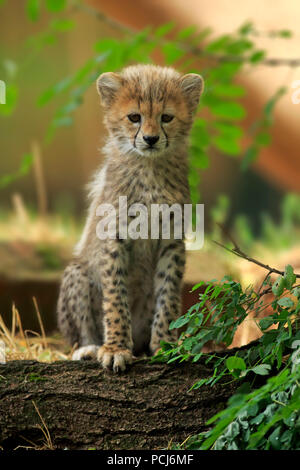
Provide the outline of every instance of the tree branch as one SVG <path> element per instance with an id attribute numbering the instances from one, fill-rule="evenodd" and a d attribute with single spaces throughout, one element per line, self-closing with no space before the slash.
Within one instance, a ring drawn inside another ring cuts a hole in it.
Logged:
<path id="1" fill-rule="evenodd" d="M 187 53 L 190 53 L 196 56 L 218 62 L 224 62 L 249 63 L 248 57 L 228 55 L 222 55 L 205 52 L 202 48 L 189 46 L 185 43 L 176 41 L 174 43 Z M 137 31 L 131 28 L 125 26 L 119 22 L 107 16 L 102 12 L 95 9 L 94 7 L 85 5 L 81 3 L 77 3 L 75 8 L 93 16 L 100 21 L 108 25 L 114 29 L 126 34 L 135 34 Z M 293 68 L 300 67 L 300 58 L 281 58 L 271 57 L 263 59 L 259 63 L 259 65 L 263 65 L 271 67 L 286 66 Z M 161 46 L 167 42 L 162 38 L 159 39 L 149 35 L 149 40 L 155 39 Z M 273 31 L 264 33 L 270 37 L 275 37 L 276 32 Z M 259 35 L 257 31 L 255 35 Z"/>
<path id="2" fill-rule="evenodd" d="M 228 251 L 236 255 L 269 271 L 269 272 L 265 279 L 272 273 L 275 273 L 284 276 L 284 271 L 279 270 L 261 262 L 252 257 L 249 256 L 241 250 L 237 243 L 233 238 L 231 234 L 228 231 L 222 224 L 218 224 L 221 229 L 228 239 L 231 241 L 234 246 L 233 250 L 229 248 L 217 241 L 213 240 L 214 243 Z M 296 277 L 296 278 L 300 278 L 300 274 L 294 273 Z"/>

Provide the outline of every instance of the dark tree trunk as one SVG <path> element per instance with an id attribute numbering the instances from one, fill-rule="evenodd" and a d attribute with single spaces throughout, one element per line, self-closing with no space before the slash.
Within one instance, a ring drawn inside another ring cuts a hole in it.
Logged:
<path id="1" fill-rule="evenodd" d="M 52 447 L 58 449 L 160 449 L 167 448 L 170 442 L 182 442 L 189 436 L 207 429 L 205 423 L 211 416 L 224 407 L 235 389 L 233 384 L 220 385 L 189 391 L 190 387 L 199 379 L 211 375 L 212 371 L 201 364 L 164 365 L 138 361 L 131 366 L 127 373 L 119 376 L 100 370 L 98 362 L 80 361 L 57 362 L 50 364 L 27 361 L 13 361 L 0 366 L 0 446 L 5 449 L 13 449 L 20 446 Z"/>

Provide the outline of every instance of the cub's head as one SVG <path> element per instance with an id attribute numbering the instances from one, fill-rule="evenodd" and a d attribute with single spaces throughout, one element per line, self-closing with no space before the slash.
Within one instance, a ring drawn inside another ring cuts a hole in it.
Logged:
<path id="1" fill-rule="evenodd" d="M 128 154 L 138 154 L 146 157 L 157 156 L 167 151 L 176 149 L 186 138 L 192 124 L 193 118 L 203 87 L 203 79 L 197 74 L 181 75 L 173 69 L 150 65 L 129 66 L 120 73 L 102 73 L 97 82 L 97 86 L 105 112 L 105 123 L 111 136 L 121 151 Z"/>

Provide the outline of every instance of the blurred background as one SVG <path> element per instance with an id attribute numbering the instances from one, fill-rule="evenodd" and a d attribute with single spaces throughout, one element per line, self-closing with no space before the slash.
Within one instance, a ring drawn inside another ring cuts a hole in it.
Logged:
<path id="1" fill-rule="evenodd" d="M 300 6 L 298 0 L 246 0 L 242 2 L 235 0 L 109 0 L 0 0 L 0 79 L 6 83 L 6 104 L 0 104 L 0 314 L 10 323 L 13 301 L 21 313 L 25 328 L 38 330 L 39 324 L 32 298 L 36 297 L 47 331 L 55 330 L 55 305 L 61 272 L 71 256 L 72 248 L 79 236 L 86 213 L 85 186 L 102 160 L 101 147 L 105 139 L 101 108 L 95 86 L 97 75 L 108 70 L 118 70 L 131 63 L 152 62 L 203 75 L 206 86 L 191 138 L 191 166 L 190 179 L 193 201 L 205 204 L 206 243 L 201 253 L 188 253 L 184 309 L 195 300 L 187 294 L 191 285 L 201 280 L 219 279 L 229 273 L 245 282 L 257 282 L 265 272 L 240 261 L 213 244 L 212 239 L 226 243 L 227 230 L 245 251 L 275 267 L 283 266 L 289 262 L 300 270 L 299 226 L 300 222 L 300 131 L 300 91 L 300 33 L 299 26 Z"/>

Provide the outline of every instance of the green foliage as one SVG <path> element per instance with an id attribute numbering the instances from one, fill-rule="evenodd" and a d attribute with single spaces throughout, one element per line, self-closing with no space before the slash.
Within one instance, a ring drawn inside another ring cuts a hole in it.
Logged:
<path id="1" fill-rule="evenodd" d="M 300 372 L 298 352 L 292 352 L 300 343 L 300 331 L 296 329 L 299 323 L 300 301 L 300 286 L 295 284 L 297 279 L 292 267 L 287 265 L 283 274 L 272 284 L 268 276 L 258 292 L 251 287 L 244 291 L 239 283 L 226 277 L 219 283 L 212 281 L 206 285 L 202 282 L 193 287 L 193 291 L 201 289 L 199 296 L 199 302 L 190 308 L 187 313 L 171 323 L 170 329 L 185 327 L 177 342 L 172 344 L 161 342 L 162 350 L 153 360 L 170 362 L 179 361 L 201 361 L 212 369 L 213 373 L 210 377 L 197 381 L 191 388 L 197 389 L 206 385 L 212 386 L 217 382 L 224 383 L 225 376 L 235 381 L 244 382 L 240 391 L 230 399 L 227 408 L 210 419 L 206 425 L 215 424 L 211 430 L 189 439 L 185 445 L 187 449 L 285 449 L 299 449 L 300 426 L 300 393 L 299 388 Z M 252 347 L 240 350 L 234 354 L 206 354 L 202 352 L 203 346 L 209 341 L 226 346 L 230 345 L 238 325 L 251 313 L 256 316 L 270 306 L 273 312 L 256 323 L 264 334 Z M 267 380 L 263 386 L 255 389 L 255 376 L 264 376 Z M 263 301 L 264 295 L 271 292 L 275 299 L 269 304 Z M 252 380 L 252 388 L 245 380 L 246 376 Z"/>
<path id="2" fill-rule="evenodd" d="M 26 8 L 26 12 L 27 16 L 30 20 L 34 22 L 38 20 L 40 16 L 41 12 L 41 8 L 44 3 L 45 5 L 47 10 L 52 13 L 56 13 L 61 11 L 65 9 L 67 5 L 67 0 L 44 0 L 46 1 L 38 0 L 27 0 L 25 8 Z"/>
<path id="3" fill-rule="evenodd" d="M 160 52 L 164 63 L 183 71 L 201 73 L 205 80 L 205 89 L 198 111 L 191 137 L 190 162 L 190 173 L 189 178 L 193 203 L 199 202 L 200 172 L 209 166 L 211 152 L 217 151 L 231 157 L 244 156 L 241 168 L 246 169 L 259 154 L 260 149 L 270 143 L 270 128 L 273 109 L 284 90 L 279 90 L 267 103 L 262 114 L 248 131 L 252 139 L 248 148 L 243 148 L 244 131 L 240 123 L 246 116 L 246 110 L 241 102 L 246 93 L 245 87 L 236 83 L 236 77 L 243 71 L 244 67 L 255 67 L 267 57 L 266 51 L 258 50 L 251 36 L 255 33 L 254 25 L 250 22 L 245 23 L 237 31 L 215 38 L 209 28 L 198 31 L 193 25 L 176 32 L 175 24 L 171 22 L 155 29 L 149 28 L 137 33 L 116 26 L 116 37 L 100 37 L 93 46 L 92 54 L 81 67 L 68 76 L 58 77 L 58 81 L 42 93 L 37 99 L 38 108 L 58 99 L 59 104 L 45 134 L 45 144 L 55 137 L 57 129 L 72 125 L 74 113 L 83 102 L 87 90 L 92 86 L 100 73 L 118 70 L 132 63 L 151 63 L 153 52 Z M 30 63 L 30 57 L 38 57 L 50 45 L 57 43 L 60 34 L 66 34 L 76 26 L 72 16 L 74 11 L 94 14 L 97 19 L 97 12 L 90 7 L 86 8 L 80 0 L 70 3 L 65 0 L 26 0 L 25 5 L 25 13 L 30 21 L 38 22 L 48 12 L 48 26 L 25 42 L 24 64 L 18 64 L 20 69 Z M 7 80 L 8 94 L 8 104 L 0 109 L 1 114 L 13 114 L 18 104 L 19 87 L 21 82 L 19 72 L 14 82 Z M 290 33 L 286 30 L 272 31 L 272 36 L 277 37 L 288 38 Z M 205 59 L 205 67 L 199 67 L 199 59 Z"/>
<path id="4" fill-rule="evenodd" d="M 268 379 L 266 384 L 251 392 L 245 392 L 249 387 L 244 387 L 229 400 L 227 408 L 213 417 L 207 424 L 214 424 L 213 428 L 206 433 L 202 433 L 189 439 L 185 445 L 186 449 L 242 450 L 246 449 L 273 450 L 300 450 L 300 390 L 299 386 L 300 376 L 300 366 L 296 368 L 286 368 L 277 375 Z"/>
<path id="5" fill-rule="evenodd" d="M 27 0 L 26 7 L 26 11 L 28 18 L 32 21 L 37 21 L 39 17 L 40 13 L 40 0 Z"/>
<path id="6" fill-rule="evenodd" d="M 68 0 L 46 0 L 46 5 L 49 11 L 54 12 L 58 12 L 62 10 L 66 7 L 67 1 Z"/>
<path id="7" fill-rule="evenodd" d="M 43 106 L 58 95 L 63 94 L 67 99 L 64 105 L 58 109 L 50 125 L 47 135 L 48 139 L 53 138 L 57 128 L 73 124 L 72 114 L 83 101 L 85 92 L 100 73 L 110 70 L 119 70 L 130 63 L 139 62 L 148 63 L 152 61 L 152 53 L 159 49 L 163 55 L 165 63 L 180 69 L 185 67 L 186 62 L 185 57 L 197 47 L 198 55 L 212 59 L 212 65 L 204 70 L 198 70 L 192 61 L 189 65 L 189 71 L 203 74 L 206 84 L 205 90 L 191 136 L 190 159 L 190 174 L 189 179 L 193 203 L 199 201 L 199 171 L 206 169 L 209 165 L 210 153 L 215 149 L 229 156 L 237 156 L 242 154 L 242 140 L 244 136 L 243 128 L 238 124 L 246 115 L 246 111 L 240 101 L 247 91 L 242 86 L 235 83 L 236 76 L 242 69 L 245 64 L 255 65 L 266 56 L 262 51 L 256 51 L 254 43 L 249 37 L 252 28 L 242 28 L 235 33 L 212 40 L 205 47 L 202 41 L 212 33 L 206 30 L 197 34 L 195 28 L 191 27 L 178 32 L 175 39 L 169 39 L 168 35 L 174 30 L 174 23 L 169 23 L 154 30 L 146 29 L 136 34 L 124 34 L 122 41 L 112 38 L 100 38 L 94 46 L 96 55 L 88 60 L 72 77 L 66 77 L 39 96 L 38 105 Z M 269 135 L 270 114 L 276 101 L 274 97 L 266 106 L 263 118 L 257 121 L 253 145 L 247 151 L 243 162 L 243 169 L 257 156 L 261 147 L 268 144 L 270 140 Z M 218 60 L 219 54 L 227 58 L 224 62 Z M 203 119 L 202 114 L 209 117 Z"/>

